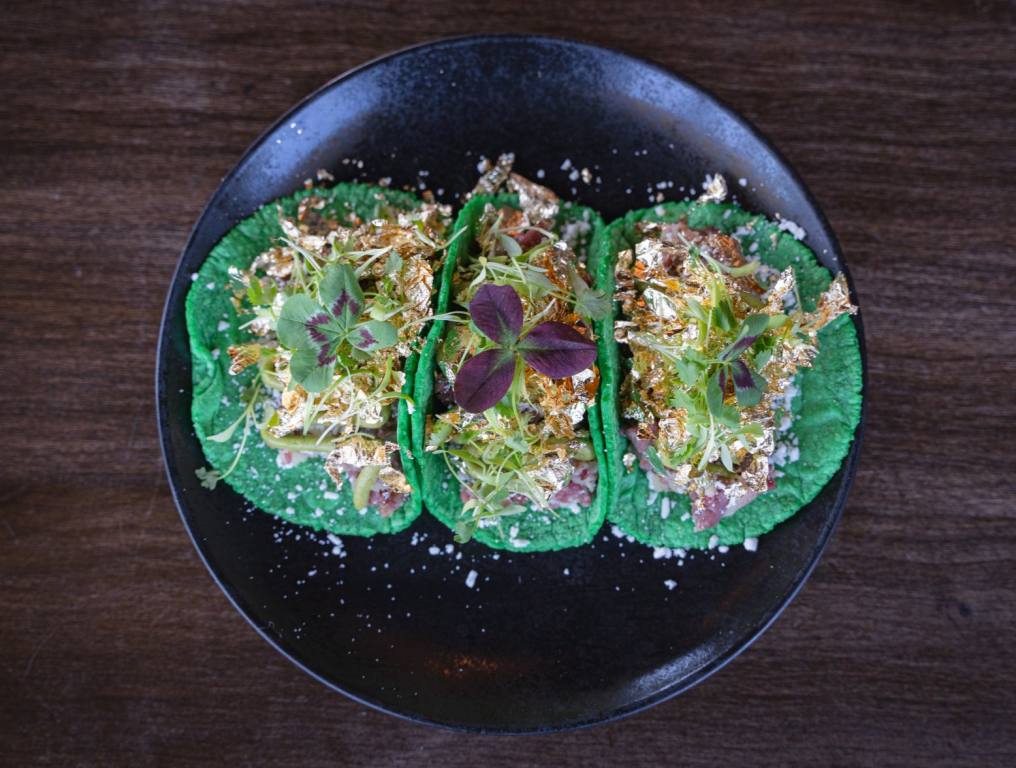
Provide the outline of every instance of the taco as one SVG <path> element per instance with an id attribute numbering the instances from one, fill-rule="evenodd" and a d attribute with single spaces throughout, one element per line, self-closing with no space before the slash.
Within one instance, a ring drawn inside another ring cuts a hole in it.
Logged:
<path id="1" fill-rule="evenodd" d="M 843 275 L 832 276 L 791 232 L 798 229 L 791 223 L 777 223 L 722 202 L 726 186 L 717 178 L 712 191 L 696 202 L 670 203 L 631 213 L 607 227 L 597 244 L 601 264 L 596 284 L 615 298 L 615 313 L 598 324 L 603 381 L 601 407 L 610 479 L 609 519 L 626 533 L 649 545 L 676 548 L 699 548 L 755 542 L 757 538 L 810 502 L 838 469 L 853 439 L 861 408 L 861 362 L 855 328 L 848 315 L 855 313 Z"/>
<path id="2" fill-rule="evenodd" d="M 433 275 L 443 257 L 450 207 L 421 202 L 411 194 L 359 184 L 339 184 L 334 187 L 307 189 L 265 206 L 237 225 L 217 244 L 197 274 L 185 304 L 193 367 L 193 424 L 210 466 L 198 471 L 206 488 L 223 480 L 258 508 L 293 522 L 339 534 L 364 535 L 393 532 L 406 528 L 421 511 L 418 470 L 409 450 L 409 410 L 413 380 L 426 323 L 432 318 Z"/>
<path id="3" fill-rule="evenodd" d="M 455 222 L 456 237 L 442 271 L 436 321 L 431 328 L 416 376 L 413 442 L 428 510 L 464 541 L 473 538 L 490 547 L 539 552 L 588 543 L 604 520 L 606 491 L 602 482 L 603 452 L 597 402 L 599 375 L 591 329 L 595 318 L 605 317 L 610 308 L 607 297 L 592 287 L 586 255 L 602 222 L 592 210 L 563 203 L 549 190 L 510 172 L 510 155 L 487 172 Z"/>

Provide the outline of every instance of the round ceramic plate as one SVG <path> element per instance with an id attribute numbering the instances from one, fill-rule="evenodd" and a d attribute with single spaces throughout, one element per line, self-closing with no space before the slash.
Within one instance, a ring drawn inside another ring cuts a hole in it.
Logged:
<path id="1" fill-rule="evenodd" d="M 400 535 L 336 541 L 258 512 L 228 487 L 205 491 L 194 474 L 205 462 L 190 421 L 191 371 L 183 304 L 191 276 L 214 245 L 235 223 L 275 197 L 289 194 L 322 167 L 341 180 L 392 178 L 393 186 L 425 184 L 450 203 L 476 181 L 479 157 L 515 151 L 518 171 L 540 179 L 564 197 L 595 208 L 608 220 L 650 202 L 646 186 L 672 181 L 666 192 L 674 199 L 715 171 L 749 183 L 736 189 L 743 207 L 772 215 L 777 211 L 805 227 L 808 244 L 831 271 L 846 270 L 839 249 L 817 205 L 788 165 L 751 126 L 700 88 L 651 63 L 611 50 L 565 40 L 523 36 L 492 36 L 441 41 L 392 54 L 344 74 L 296 106 L 255 142 L 219 187 L 194 227 L 170 287 L 161 331 L 157 376 L 159 422 L 166 467 L 183 520 L 214 579 L 260 634 L 295 664 L 334 689 L 373 707 L 422 722 L 478 731 L 527 732 L 579 727 L 623 716 L 672 697 L 709 676 L 750 644 L 786 606 L 815 566 L 841 511 L 856 463 L 860 429 L 844 466 L 810 505 L 761 540 L 758 552 L 701 553 L 680 566 L 604 528 L 590 546 L 551 553 L 524 555 L 493 552 L 475 543 L 454 545 L 451 533 L 425 515 Z M 590 184 L 570 178 L 571 170 L 587 167 L 595 177 Z"/>

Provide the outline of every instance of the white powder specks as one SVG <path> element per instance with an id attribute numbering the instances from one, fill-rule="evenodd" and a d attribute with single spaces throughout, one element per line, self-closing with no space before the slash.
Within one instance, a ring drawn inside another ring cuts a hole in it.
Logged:
<path id="1" fill-rule="evenodd" d="M 622 538 L 631 543 L 635 540 L 635 536 L 631 536 L 626 533 L 620 528 L 616 525 L 611 525 L 611 532 L 615 538 Z"/>
<path id="2" fill-rule="evenodd" d="M 743 177 L 738 179 L 738 184 L 742 187 L 746 187 L 747 185 L 747 179 Z"/>
<path id="3" fill-rule="evenodd" d="M 433 556 L 437 556 L 441 554 L 442 550 L 438 547 L 433 545 L 428 548 L 428 553 Z"/>
<path id="4" fill-rule="evenodd" d="M 230 326 L 228 322 L 224 321 L 219 321 L 217 325 L 217 332 L 223 332 L 229 329 Z"/>
<path id="5" fill-rule="evenodd" d="M 465 582 L 466 586 L 471 589 L 475 586 L 478 574 L 475 570 L 470 570 L 467 575 Z"/>
<path id="6" fill-rule="evenodd" d="M 347 557 L 344 548 L 342 539 L 334 534 L 328 533 L 327 538 L 332 546 L 331 554 L 343 558 Z"/>
<path id="7" fill-rule="evenodd" d="M 804 240 L 806 236 L 806 231 L 795 222 L 788 219 L 782 219 L 778 225 L 779 229 L 788 232 L 797 240 Z"/>
<path id="8" fill-rule="evenodd" d="M 666 587 L 668 591 L 672 590 L 677 587 L 677 582 L 672 579 L 668 579 L 663 582 Z"/>
<path id="9" fill-rule="evenodd" d="M 568 568 L 564 568 L 563 571 L 563 575 L 568 576 L 570 576 L 570 569 Z"/>

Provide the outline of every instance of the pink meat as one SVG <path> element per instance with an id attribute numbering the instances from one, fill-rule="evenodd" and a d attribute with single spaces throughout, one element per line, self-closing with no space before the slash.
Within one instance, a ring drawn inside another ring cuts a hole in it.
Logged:
<path id="1" fill-rule="evenodd" d="M 375 509 L 382 518 L 388 518 L 398 509 L 402 506 L 408 496 L 393 490 L 378 479 L 371 491 L 368 500 L 369 506 Z M 341 464 L 340 468 L 348 478 L 351 485 L 356 480 L 361 468 L 353 465 Z"/>
<path id="2" fill-rule="evenodd" d="M 598 468 L 596 462 L 574 462 L 574 468 L 570 482 L 549 498 L 548 506 L 553 509 L 565 507 L 584 506 L 591 505 L 596 487 L 598 474 Z M 526 496 L 519 494 L 514 494 L 507 499 L 506 504 L 528 505 L 530 501 Z M 466 486 L 460 486 L 460 499 L 464 502 L 472 498 L 472 493 Z"/>
<path id="3" fill-rule="evenodd" d="M 513 235 L 512 237 L 524 251 L 531 249 L 540 243 L 545 238 L 540 232 L 533 230 L 527 230 Z"/>

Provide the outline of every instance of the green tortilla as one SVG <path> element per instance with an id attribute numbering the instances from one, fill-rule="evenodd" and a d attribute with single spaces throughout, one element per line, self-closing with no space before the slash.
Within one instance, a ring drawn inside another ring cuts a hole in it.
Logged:
<path id="1" fill-rule="evenodd" d="M 573 512 L 563 509 L 551 511 L 529 508 L 524 513 L 503 517 L 496 526 L 477 529 L 473 538 L 489 547 L 528 552 L 556 550 L 588 543 L 603 524 L 608 495 L 603 479 L 607 476 L 599 411 L 595 405 L 588 410 L 590 433 L 599 469 L 597 491 L 591 506 Z M 432 326 L 422 353 L 414 387 L 415 409 L 412 419 L 413 451 L 419 463 L 426 508 L 439 520 L 454 531 L 458 522 L 467 522 L 469 516 L 463 514 L 459 483 L 449 470 L 444 457 L 423 451 L 427 440 L 427 415 L 431 410 L 437 349 L 446 328 L 445 321 L 436 321 Z M 452 280 L 456 265 L 470 258 L 475 242 L 475 228 L 486 204 L 518 206 L 516 196 L 475 196 L 460 211 L 453 232 L 463 231 L 451 246 L 440 279 L 437 313 L 446 312 L 451 302 Z M 564 203 L 556 221 L 559 228 L 572 224 L 589 225 L 587 234 L 580 235 L 577 251 L 586 248 L 590 253 L 602 227 L 602 219 L 591 209 Z"/>
<path id="2" fill-rule="evenodd" d="M 350 211 L 365 220 L 378 217 L 382 204 L 409 211 L 420 204 L 412 194 L 360 184 L 339 184 L 332 188 L 303 190 L 264 206 L 230 230 L 210 253 L 195 278 L 186 300 L 186 318 L 191 350 L 193 390 L 192 417 L 195 431 L 210 465 L 223 474 L 235 458 L 243 428 L 224 444 L 207 438 L 223 430 L 243 414 L 242 392 L 257 373 L 251 369 L 233 377 L 228 372 L 230 362 L 227 347 L 255 338 L 242 328 L 227 291 L 229 267 L 247 268 L 256 256 L 275 244 L 282 235 L 276 206 L 280 206 L 286 215 L 294 217 L 300 200 L 314 194 L 327 200 L 326 209 L 345 222 Z M 409 417 L 406 402 L 400 399 L 397 414 L 397 434 L 404 471 L 415 493 L 387 519 L 371 508 L 358 513 L 353 507 L 350 482 L 339 491 L 325 470 L 323 456 L 315 456 L 284 470 L 276 464 L 277 451 L 266 446 L 253 427 L 238 466 L 223 481 L 261 510 L 301 525 L 342 535 L 368 535 L 397 532 L 407 527 L 420 514 L 419 472 L 409 450 Z M 414 355 L 405 361 L 406 384 L 403 391 L 411 396 L 418 355 Z"/>
<path id="3" fill-rule="evenodd" d="M 613 317 L 600 322 L 597 332 L 601 339 L 601 416 L 611 477 L 606 486 L 611 489 L 608 518 L 624 532 L 649 545 L 676 548 L 704 548 L 714 545 L 735 545 L 768 532 L 811 501 L 839 469 L 851 445 L 861 412 L 862 365 L 855 327 L 849 316 L 839 317 L 819 333 L 819 353 L 812 368 L 803 369 L 796 379 L 798 394 L 791 405 L 795 420 L 792 430 L 799 442 L 800 459 L 782 466 L 774 489 L 760 496 L 711 529 L 695 532 L 686 494 L 650 492 L 647 475 L 636 465 L 628 472 L 621 461 L 628 444 L 621 432 L 617 399 L 625 364 L 610 331 L 617 316 Z M 614 267 L 617 250 L 635 246 L 635 224 L 643 220 L 676 221 L 687 215 L 690 227 L 715 227 L 728 234 L 748 224 L 755 232 L 742 238 L 746 253 L 753 243 L 759 245 L 753 255 L 776 269 L 794 266 L 803 309 L 812 310 L 819 295 L 831 283 L 831 276 L 809 249 L 769 220 L 730 204 L 691 205 L 685 201 L 629 213 L 606 228 L 598 243 L 597 287 L 612 295 L 614 288 Z"/>

